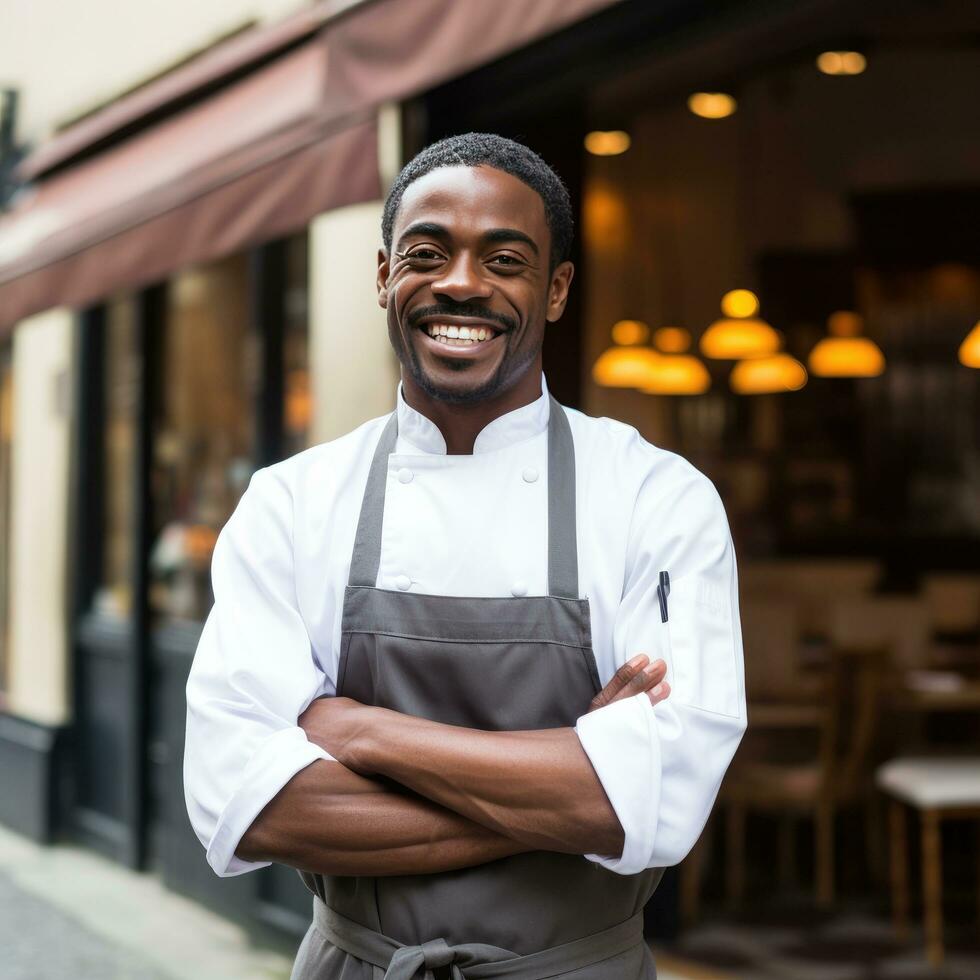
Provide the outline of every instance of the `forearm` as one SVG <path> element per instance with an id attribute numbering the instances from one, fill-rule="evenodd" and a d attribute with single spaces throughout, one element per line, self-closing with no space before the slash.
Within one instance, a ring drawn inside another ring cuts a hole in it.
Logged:
<path id="1" fill-rule="evenodd" d="M 441 872 L 479 864 L 530 849 L 528 847 L 431 801 L 386 788 L 382 783 L 357 775 L 338 762 L 317 761 L 299 772 L 262 811 L 238 844 L 237 856 L 248 861 L 273 861 L 320 874 L 384 876 Z"/>
<path id="2" fill-rule="evenodd" d="M 620 854 L 623 846 L 623 829 L 573 729 L 568 728 L 520 732 L 487 732 L 443 725 L 382 709 L 371 709 L 371 719 L 345 749 L 351 753 L 345 761 L 356 770 L 386 776 L 432 801 L 528 847 L 574 853 Z"/>

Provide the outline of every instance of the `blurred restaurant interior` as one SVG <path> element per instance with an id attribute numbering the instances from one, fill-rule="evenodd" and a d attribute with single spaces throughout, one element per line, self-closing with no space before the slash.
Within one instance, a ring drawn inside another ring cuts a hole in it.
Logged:
<path id="1" fill-rule="evenodd" d="M 446 133 L 492 130 L 527 142 L 564 176 L 578 208 L 575 295 L 545 344 L 549 386 L 562 402 L 633 424 L 650 441 L 686 456 L 714 481 L 726 505 L 738 555 L 750 728 L 697 850 L 667 876 L 649 912 L 650 935 L 720 977 L 980 977 L 980 7 L 950 1 L 646 4 L 623 2 L 400 100 L 401 159 Z M 170 886 L 291 937 L 307 905 L 292 873 L 272 868 L 259 884 L 212 880 L 182 812 L 179 789 L 183 679 L 211 599 L 208 572 L 214 540 L 255 470 L 327 437 L 315 423 L 317 397 L 330 401 L 308 325 L 320 283 L 310 256 L 317 236 L 305 226 L 80 307 L 74 465 L 79 466 L 72 523 L 72 818 L 53 825 L 134 866 L 159 868 Z M 0 341 L 0 516 L 0 621 L 6 623 L 9 586 L 12 415 L 18 407 L 10 340 Z M 360 361 L 351 386 L 390 385 L 391 369 Z M 133 753 L 146 758 L 145 796 L 111 775 L 134 765 Z M 143 673 L 118 672 L 118 658 L 138 646 L 146 655 Z M 119 714 L 128 692 L 138 692 L 146 713 Z M 140 825 L 142 846 L 112 827 Z M 376 242 L 368 242 L 362 259 L 370 278 Z M 5 631 L 0 631 L 0 692 L 4 687 Z"/>

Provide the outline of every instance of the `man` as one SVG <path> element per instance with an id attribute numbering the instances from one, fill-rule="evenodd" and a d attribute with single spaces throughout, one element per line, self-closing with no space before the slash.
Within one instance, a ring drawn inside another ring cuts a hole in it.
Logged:
<path id="1" fill-rule="evenodd" d="M 648 444 L 626 425 L 564 409 L 549 397 L 541 371 L 545 325 L 560 320 L 572 279 L 570 202 L 559 177 L 529 148 L 497 136 L 471 133 L 430 145 L 403 169 L 386 200 L 376 284 L 403 375 L 395 413 L 256 473 L 216 546 L 212 569 L 215 600 L 189 677 L 185 781 L 189 814 L 217 874 L 236 875 L 274 861 L 297 867 L 314 894 L 314 919 L 294 966 L 293 978 L 513 977 L 646 978 L 656 975 L 642 936 L 642 909 L 665 866 L 679 862 L 698 838 L 745 723 L 735 561 L 724 509 L 711 483 L 682 459 Z"/>

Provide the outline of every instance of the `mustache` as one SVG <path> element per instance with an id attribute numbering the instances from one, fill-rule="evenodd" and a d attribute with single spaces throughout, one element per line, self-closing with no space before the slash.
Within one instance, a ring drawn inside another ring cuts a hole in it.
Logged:
<path id="1" fill-rule="evenodd" d="M 498 323 L 507 331 L 512 331 L 516 329 L 517 323 L 512 317 L 492 311 L 484 307 L 467 304 L 448 304 L 444 303 L 422 307 L 412 311 L 407 318 L 408 325 L 415 328 L 422 318 L 437 316 L 447 316 L 470 317 L 476 319 Z"/>

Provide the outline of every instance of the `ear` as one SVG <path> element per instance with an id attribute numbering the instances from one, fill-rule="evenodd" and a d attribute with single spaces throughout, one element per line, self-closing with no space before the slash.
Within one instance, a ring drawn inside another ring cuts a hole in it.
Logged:
<path id="1" fill-rule="evenodd" d="M 380 308 L 387 309 L 388 292 L 387 288 L 387 284 L 389 273 L 389 257 L 385 248 L 379 248 L 378 253 L 378 266 L 376 283 L 378 294 L 378 300 Z"/>
<path id="2" fill-rule="evenodd" d="M 547 301 L 546 318 L 547 322 L 556 322 L 561 316 L 564 311 L 567 301 L 570 287 L 574 274 L 574 266 L 572 262 L 566 261 L 556 266 L 550 281 Z"/>

